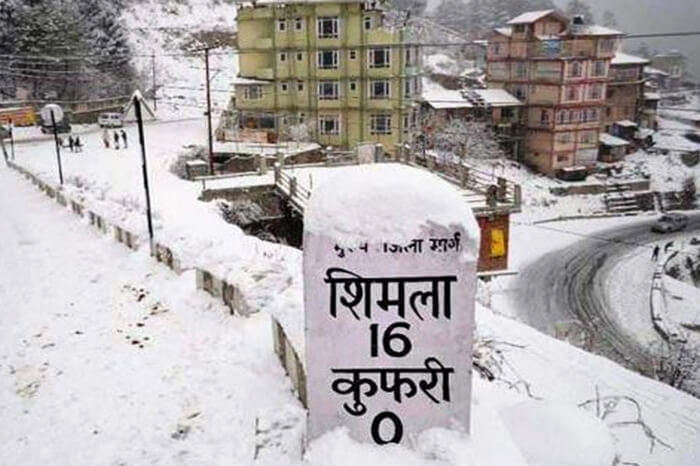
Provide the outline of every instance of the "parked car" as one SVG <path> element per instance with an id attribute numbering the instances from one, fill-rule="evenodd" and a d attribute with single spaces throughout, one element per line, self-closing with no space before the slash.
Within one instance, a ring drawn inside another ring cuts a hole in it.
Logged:
<path id="1" fill-rule="evenodd" d="M 124 122 L 123 119 L 123 115 L 120 113 L 101 113 L 98 118 L 98 123 L 101 128 L 112 128 L 123 127 Z"/>
<path id="2" fill-rule="evenodd" d="M 688 226 L 688 218 L 685 214 L 673 213 L 664 215 L 655 222 L 651 228 L 652 231 L 660 233 L 668 233 L 683 230 Z"/>
<path id="3" fill-rule="evenodd" d="M 691 141 L 696 143 L 700 143 L 700 131 L 689 131 L 684 134 L 685 138 Z"/>

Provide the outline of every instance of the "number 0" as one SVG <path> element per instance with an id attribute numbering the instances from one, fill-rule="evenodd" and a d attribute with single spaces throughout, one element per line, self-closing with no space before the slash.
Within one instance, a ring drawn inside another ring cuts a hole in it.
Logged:
<path id="1" fill-rule="evenodd" d="M 390 443 L 400 443 L 403 435 L 403 426 L 399 417 L 391 411 L 384 411 L 375 416 L 371 426 L 371 434 L 373 439 L 378 445 L 382 445 Z M 392 437 L 387 440 L 380 437 L 380 428 L 382 423 L 385 419 L 392 421 L 394 428 L 394 432 Z"/>

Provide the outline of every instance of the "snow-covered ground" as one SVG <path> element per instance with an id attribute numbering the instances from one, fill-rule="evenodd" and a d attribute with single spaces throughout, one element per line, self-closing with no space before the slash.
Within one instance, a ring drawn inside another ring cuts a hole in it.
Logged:
<path id="1" fill-rule="evenodd" d="M 609 396 L 630 396 L 640 404 L 643 419 L 657 436 L 674 448 L 670 449 L 657 444 L 652 452 L 640 424 L 611 428 L 612 450 L 624 461 L 663 465 L 695 465 L 700 457 L 696 440 L 700 434 L 700 402 L 669 387 L 627 371 L 607 360 L 590 355 L 513 321 L 494 314 L 488 309 L 477 306 L 477 328 L 481 343 L 479 349 L 485 358 L 506 358 L 506 362 L 499 362 L 499 377 L 492 384 L 475 376 L 473 432 L 470 438 L 453 431 L 429 432 L 420 438 L 412 450 L 398 447 L 380 448 L 357 444 L 341 432 L 334 432 L 311 444 L 306 460 L 307 464 L 322 465 L 369 464 L 458 464 L 463 465 L 502 464 L 515 465 L 524 464 L 517 446 L 527 451 L 525 444 L 538 446 L 548 445 L 552 438 L 541 438 L 558 423 L 563 423 L 558 431 L 572 434 L 557 442 L 575 453 L 573 437 L 593 443 L 603 457 L 610 452 L 604 436 L 581 431 L 576 426 L 600 423 L 588 415 L 578 418 L 570 412 L 581 414 L 576 405 L 594 399 L 597 387 L 603 404 L 614 411 L 606 415 L 605 423 L 633 421 L 637 418 L 634 403 Z M 156 238 L 174 246 L 176 253 L 184 254 L 184 263 L 201 265 L 226 275 L 232 283 L 237 283 L 256 308 L 274 313 L 286 309 L 287 328 L 301 328 L 301 256 L 298 251 L 244 236 L 240 230 L 222 220 L 213 205 L 196 200 L 202 185 L 181 180 L 169 173 L 168 167 L 183 145 L 204 141 L 204 126 L 201 120 L 150 125 L 147 129 L 147 148 L 154 209 L 156 213 Z M 194 292 L 194 279 L 189 271 L 179 279 L 159 270 L 141 253 L 129 256 L 133 262 L 126 263 L 126 254 L 98 236 L 86 233 L 89 239 L 69 237 L 62 240 L 75 248 L 88 248 L 93 241 L 98 247 L 113 250 L 118 257 L 95 262 L 94 267 L 84 266 L 88 277 L 80 282 L 80 289 L 70 288 L 71 277 L 82 277 L 79 273 L 66 273 L 56 286 L 74 290 L 77 295 L 85 287 L 81 283 L 95 277 L 118 277 L 116 288 L 109 288 L 106 295 L 96 292 L 90 312 L 99 316 L 95 309 L 104 309 L 104 303 L 114 303 L 126 317 L 110 318 L 116 328 L 134 333 L 140 343 L 121 342 L 129 351 L 146 353 L 150 346 L 138 347 L 146 335 L 153 342 L 165 338 L 170 325 L 189 329 L 197 335 L 186 334 L 175 341 L 184 349 L 199 339 L 200 319 L 196 309 L 209 309 L 213 319 L 229 333 L 244 321 L 229 322 L 218 307 Z M 87 139 L 87 149 L 81 154 L 64 153 L 64 172 L 68 181 L 65 189 L 70 196 L 84 196 L 86 205 L 104 214 L 109 222 L 124 222 L 141 233 L 145 231 L 143 188 L 140 176 L 140 161 L 138 148 L 134 146 L 135 132 L 130 128 L 129 133 L 132 144 L 128 150 L 103 149 L 97 135 Z M 582 234 L 605 226 L 635 221 L 631 219 L 603 219 L 589 223 L 569 222 L 546 225 L 531 225 L 517 221 L 511 232 L 511 241 L 516 267 L 557 246 L 562 247 L 580 238 Z M 17 161 L 50 182 L 57 180 L 53 147 L 48 141 L 18 145 Z M 4 224 L 13 231 L 22 221 L 21 212 L 38 212 L 40 218 L 52 215 L 50 211 L 56 209 L 55 202 L 44 208 L 24 196 L 36 193 L 22 180 L 13 181 L 8 178 L 1 183 L 2 189 L 16 194 L 6 198 L 13 204 L 18 220 Z M 127 306 L 132 298 L 129 289 L 119 291 L 126 283 L 150 291 L 147 298 L 159 301 L 170 310 L 179 305 L 169 300 L 185 297 L 181 309 L 188 309 L 187 314 L 164 313 L 183 318 L 170 321 L 163 318 L 163 328 L 150 323 L 162 317 L 148 314 L 150 308 L 141 308 L 138 300 L 133 310 Z M 37 303 L 38 289 L 53 289 L 45 279 L 34 280 L 22 279 L 22 296 L 37 296 L 10 307 L 24 310 L 23 314 L 35 315 L 37 308 L 49 307 L 63 313 L 61 301 Z M 520 412 L 514 405 L 528 400 L 527 389 L 542 401 L 533 401 L 535 408 L 550 430 L 533 429 L 530 425 L 520 426 L 509 413 Z M 252 338 L 258 338 L 256 356 L 262 361 L 273 361 L 272 348 L 259 345 L 269 342 L 269 328 L 263 313 L 244 325 L 262 325 L 261 335 L 255 326 Z M 169 460 L 175 454 L 160 444 L 150 450 L 165 463 L 197 463 L 186 458 Z M 64 255 L 59 258 L 61 271 L 69 263 L 83 264 L 74 258 L 75 250 L 63 245 Z M 52 233 L 38 218 L 30 217 L 26 230 Z M 241 387 L 241 393 L 247 389 L 251 398 L 267 396 L 268 386 L 255 385 L 255 389 Z M 528 452 L 525 456 L 542 460 L 531 464 L 549 464 L 548 451 Z M 288 389 L 287 382 L 273 379 L 281 370 L 275 367 L 266 381 Z M 76 327 L 81 319 L 75 318 L 65 333 L 80 331 L 86 335 L 89 326 Z M 221 369 L 198 384 L 220 384 Z M 176 430 L 178 422 L 189 422 L 186 417 L 194 413 L 184 409 L 172 422 Z M 85 348 L 79 345 L 70 360 L 83 361 Z M 163 432 L 164 440 L 151 436 L 151 442 L 171 442 L 169 425 Z M 290 336 L 299 350 L 303 345 L 303 333 Z M 32 329 L 25 332 L 12 332 L 31 343 Z M 209 442 L 208 447 L 220 451 L 229 451 L 219 446 L 218 438 Z M 48 264 L 37 263 L 30 271 L 50 269 Z M 45 420 L 41 419 L 26 429 L 27 436 Z M 141 464 L 140 457 L 128 456 L 123 461 Z M 6 237 L 27 236 L 20 228 L 20 233 L 7 232 Z M 287 458 L 272 464 L 295 464 L 293 459 Z M 592 462 L 584 455 L 578 455 L 585 464 L 606 464 Z M 162 333 L 142 333 L 152 325 Z M 224 462 L 222 458 L 199 463 L 220 464 Z M 194 445 L 192 458 L 199 458 L 199 447 Z M 2 403 L 3 409 L 20 409 L 11 404 Z M 278 398 L 279 406 L 288 406 L 285 398 Z M 80 408 L 88 414 L 92 405 L 85 397 L 88 408 Z M 164 276 L 172 277 L 173 282 L 162 283 Z M 253 444 L 252 438 L 241 439 L 247 445 Z M 105 331 L 106 338 L 120 340 Z M 63 414 L 56 414 L 53 418 L 60 422 Z M 85 228 L 72 218 L 76 228 Z M 146 316 L 144 328 L 137 325 Z M 98 265 L 102 267 L 101 276 L 95 271 Z M 130 376 L 137 379 L 140 373 L 134 372 Z M 107 278 L 97 280 L 106 286 Z M 223 357 L 214 352 L 213 360 Z M 138 366 L 145 371 L 152 366 Z M 50 223 L 64 221 L 58 217 Z M 69 352 L 72 346 L 61 346 Z M 138 397 L 132 402 L 138 407 Z M 53 245 L 57 251 L 61 245 Z"/>
<path id="2" fill-rule="evenodd" d="M 0 170 L 2 209 L 8 220 L 0 226 L 5 243 L 14 247 L 2 249 L 2 260 L 14 274 L 3 274 L 0 295 L 7 311 L 0 315 L 0 385 L 0 409 L 9 428 L 2 431 L 2 464 L 206 464 L 251 464 L 254 451 L 253 422 L 258 413 L 297 408 L 272 351 L 267 318 L 262 314 L 247 320 L 228 317 L 221 306 L 195 290 L 191 272 L 178 277 L 140 253 L 135 254 L 90 231 L 84 223 L 61 210 L 13 172 Z M 475 375 L 472 433 L 469 437 L 454 431 L 430 430 L 418 437 L 413 448 L 360 445 L 341 431 L 332 432 L 310 445 L 304 464 L 321 466 L 358 464 L 407 465 L 573 464 L 608 465 L 611 459 L 653 465 L 695 465 L 699 457 L 700 401 L 607 362 L 477 306 L 478 350 L 484 363 L 495 357 L 500 363 L 496 381 L 488 382 Z M 299 464 L 298 459 L 287 457 L 263 464 Z"/>
<path id="3" fill-rule="evenodd" d="M 264 313 L 248 319 L 232 318 L 221 304 L 195 290 L 193 271 L 177 276 L 148 257 L 144 249 L 136 254 L 96 233 L 47 198 L 17 174 L 3 167 L 0 171 L 0 210 L 3 214 L 0 230 L 3 243 L 0 253 L 0 413 L 4 427 L 0 431 L 0 465 L 163 464 L 248 464 L 255 451 L 253 434 L 256 417 L 270 410 L 300 409 L 273 351 L 269 319 Z"/>

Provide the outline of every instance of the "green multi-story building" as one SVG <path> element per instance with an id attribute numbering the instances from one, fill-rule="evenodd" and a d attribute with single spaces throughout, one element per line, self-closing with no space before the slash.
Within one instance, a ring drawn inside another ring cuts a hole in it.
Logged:
<path id="1" fill-rule="evenodd" d="M 354 0 L 261 0 L 254 3 L 238 5 L 237 14 L 237 43 L 239 58 L 239 75 L 235 83 L 235 107 L 240 127 L 267 131 L 270 141 L 288 137 L 290 127 L 304 123 L 310 130 L 310 139 L 324 145 L 350 149 L 363 142 L 381 143 L 387 152 L 395 153 L 399 144 L 410 140 L 417 119 L 414 98 L 421 93 L 419 76 L 420 58 L 419 49 L 407 43 L 407 28 L 389 24 L 381 2 L 365 2 Z"/>

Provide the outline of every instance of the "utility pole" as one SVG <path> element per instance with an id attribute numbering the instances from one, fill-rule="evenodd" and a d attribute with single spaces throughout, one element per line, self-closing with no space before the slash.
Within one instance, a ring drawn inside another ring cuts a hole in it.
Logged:
<path id="1" fill-rule="evenodd" d="M 210 174 L 214 176 L 213 155 L 213 138 L 212 133 L 211 110 L 211 99 L 210 82 L 209 59 L 209 53 L 210 47 L 204 48 L 205 56 L 206 89 L 207 99 L 207 111 L 206 111 L 208 126 L 208 146 L 209 162 Z"/>
<path id="2" fill-rule="evenodd" d="M 153 97 L 153 101 L 154 111 L 157 111 L 157 99 L 156 95 L 157 91 L 156 80 L 156 72 L 155 53 L 152 53 L 152 79 Z"/>
<path id="3" fill-rule="evenodd" d="M 150 194 L 148 180 L 145 142 L 140 98 L 138 96 L 134 96 L 134 102 L 135 112 L 137 120 L 139 132 L 139 141 L 141 146 L 142 164 L 142 173 L 145 191 L 147 214 L 147 220 L 149 236 L 150 255 L 154 255 L 154 237 L 152 221 Z"/>

